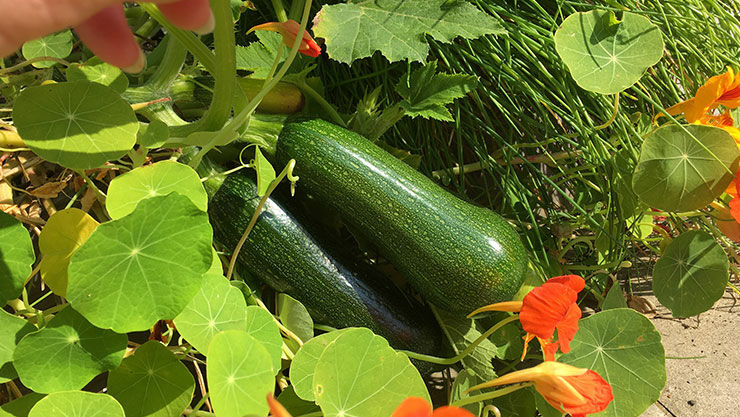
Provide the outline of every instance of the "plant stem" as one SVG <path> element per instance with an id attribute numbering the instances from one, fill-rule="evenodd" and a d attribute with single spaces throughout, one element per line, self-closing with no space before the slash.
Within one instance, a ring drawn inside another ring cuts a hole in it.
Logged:
<path id="1" fill-rule="evenodd" d="M 277 17 L 280 22 L 285 22 L 288 18 L 282 0 L 272 0 L 272 5 Z"/>
<path id="2" fill-rule="evenodd" d="M 69 62 L 63 59 L 58 58 L 49 56 L 44 56 L 40 57 L 36 57 L 22 62 L 13 66 L 6 68 L 0 70 L 0 75 L 3 75 L 25 67 L 34 63 L 42 61 L 53 61 L 60 64 L 65 66 L 69 66 L 70 64 Z"/>
<path id="3" fill-rule="evenodd" d="M 533 383 L 529 382 L 525 383 L 519 384 L 514 385 L 501 389 L 486 393 L 468 397 L 461 399 L 450 404 L 450 405 L 458 407 L 462 407 L 462 406 L 496 398 L 497 398 L 510 393 L 523 388 L 534 385 Z"/>
<path id="4" fill-rule="evenodd" d="M 211 0 L 211 5 L 215 18 L 216 24 L 214 34 L 215 59 L 216 67 L 211 73 L 214 78 L 215 82 L 211 104 L 202 119 L 202 130 L 218 130 L 224 125 L 230 116 L 234 94 L 234 88 L 236 81 L 235 37 L 233 27 L 233 17 L 229 1 Z"/>
<path id="5" fill-rule="evenodd" d="M 442 365 L 450 365 L 458 362 L 471 353 L 482 341 L 486 339 L 492 334 L 504 326 L 519 319 L 518 315 L 513 315 L 502 320 L 482 334 L 473 342 L 457 355 L 451 358 L 441 358 L 403 350 L 401 351 L 411 358 Z"/>

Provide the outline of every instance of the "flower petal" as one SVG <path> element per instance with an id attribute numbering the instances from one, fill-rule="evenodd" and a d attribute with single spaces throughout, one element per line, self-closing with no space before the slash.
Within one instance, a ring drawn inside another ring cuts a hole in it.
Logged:
<path id="1" fill-rule="evenodd" d="M 464 409 L 456 407 L 450 406 L 444 406 L 435 410 L 432 417 L 475 417 L 475 415 L 468 411 Z"/>
<path id="2" fill-rule="evenodd" d="M 493 311 L 516 312 L 520 312 L 522 305 L 522 301 L 509 301 L 505 302 L 501 302 L 481 307 L 475 310 L 468 315 L 467 318 L 470 318 L 478 314 L 484 312 Z"/>
<path id="3" fill-rule="evenodd" d="M 564 410 L 573 415 L 580 414 L 587 414 L 596 413 L 604 410 L 613 399 L 612 389 L 609 383 L 604 380 L 599 374 L 589 369 L 585 374 L 578 376 L 563 377 L 566 381 L 582 395 L 587 399 L 587 403 L 583 405 L 578 405 L 566 406 Z"/>
<path id="4" fill-rule="evenodd" d="M 525 331 L 543 339 L 550 339 L 553 335 L 555 328 L 559 321 L 563 319 L 571 305 L 575 303 L 577 299 L 577 292 L 569 286 L 556 282 L 547 282 L 541 286 L 535 288 L 524 297 L 521 311 L 519 316 L 522 326 Z"/>
<path id="5" fill-rule="evenodd" d="M 739 223 L 740 223 L 740 196 L 735 196 L 729 203 L 730 213 L 735 220 Z"/>
<path id="6" fill-rule="evenodd" d="M 559 276 L 548 279 L 546 283 L 559 283 L 567 286 L 571 288 L 578 293 L 585 287 L 585 282 L 583 278 L 577 275 L 566 275 L 562 276 Z"/>
<path id="7" fill-rule="evenodd" d="M 273 397 L 272 393 L 267 395 L 267 400 L 270 410 L 271 416 L 276 417 L 292 417 L 285 408 Z"/>
<path id="8" fill-rule="evenodd" d="M 569 308 L 566 314 L 563 318 L 557 325 L 558 334 L 557 336 L 560 349 L 563 353 L 567 353 L 570 351 L 569 344 L 574 337 L 578 329 L 578 322 L 581 317 L 582 313 L 577 304 L 573 303 Z"/>
<path id="9" fill-rule="evenodd" d="M 419 397 L 408 397 L 396 408 L 391 417 L 432 417 L 432 407 L 427 401 Z"/>
<path id="10" fill-rule="evenodd" d="M 692 104 L 685 109 L 684 113 L 686 120 L 690 123 L 700 120 L 709 110 L 717 105 L 716 101 L 729 89 L 732 88 L 735 80 L 735 74 L 729 67 L 726 73 L 712 77 L 703 85 L 697 91 Z"/>

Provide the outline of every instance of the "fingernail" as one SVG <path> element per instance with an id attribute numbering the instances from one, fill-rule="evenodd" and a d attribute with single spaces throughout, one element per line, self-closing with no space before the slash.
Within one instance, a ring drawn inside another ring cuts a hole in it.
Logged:
<path id="1" fill-rule="evenodd" d="M 139 51 L 139 55 L 136 62 L 133 65 L 122 68 L 123 71 L 128 73 L 135 74 L 139 73 L 144 69 L 146 62 L 146 57 L 140 49 Z"/>
<path id="2" fill-rule="evenodd" d="M 194 31 L 196 34 L 203 35 L 210 33 L 215 29 L 215 19 L 214 15 L 210 12 L 208 20 L 202 27 L 195 30 Z"/>

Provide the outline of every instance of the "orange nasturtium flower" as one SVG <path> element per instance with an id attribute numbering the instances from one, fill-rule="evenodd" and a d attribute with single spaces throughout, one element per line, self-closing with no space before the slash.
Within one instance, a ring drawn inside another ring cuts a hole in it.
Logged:
<path id="1" fill-rule="evenodd" d="M 612 387 L 597 373 L 589 369 L 581 368 L 553 361 L 546 361 L 534 367 L 513 372 L 488 382 L 472 387 L 467 391 L 471 391 L 496 386 L 526 382 L 533 382 L 535 388 L 544 398 L 551 405 L 562 412 L 568 413 L 573 417 L 581 417 L 604 410 L 613 399 Z"/>
<path id="2" fill-rule="evenodd" d="M 252 27 L 247 33 L 248 34 L 256 30 L 266 30 L 280 33 L 283 38 L 283 43 L 289 47 L 292 47 L 298 33 L 300 27 L 299 23 L 294 20 L 288 20 L 284 22 L 269 22 Z M 298 51 L 303 54 L 313 57 L 318 57 L 321 53 L 321 49 L 306 29 L 303 34 L 302 40 Z"/>
<path id="3" fill-rule="evenodd" d="M 432 411 L 432 406 L 424 399 L 417 397 L 408 397 L 396 408 L 391 417 L 475 417 L 472 413 L 464 409 L 452 406 L 444 406 Z"/>
<path id="4" fill-rule="evenodd" d="M 519 318 L 523 328 L 527 333 L 522 355 L 524 359 L 529 341 L 537 337 L 543 349 L 547 361 L 554 360 L 554 355 L 558 348 L 564 353 L 570 352 L 569 345 L 578 329 L 578 321 L 581 317 L 581 311 L 576 302 L 578 293 L 584 288 L 586 282 L 578 275 L 566 275 L 549 279 L 542 285 L 533 289 L 520 301 L 514 301 L 498 303 L 482 307 L 470 314 L 469 317 L 484 311 L 498 311 L 519 312 Z M 553 340 L 556 328 L 558 332 L 558 341 Z"/>
<path id="5" fill-rule="evenodd" d="M 723 74 L 712 77 L 703 85 L 697 90 L 696 95 L 692 98 L 679 103 L 665 110 L 670 114 L 673 115 L 684 113 L 686 120 L 690 123 L 700 122 L 704 118 L 720 105 L 730 108 L 735 108 L 740 106 L 740 71 L 736 75 L 732 69 L 728 67 L 727 72 Z"/>
<path id="6" fill-rule="evenodd" d="M 273 417 L 292 417 L 284 407 L 273 397 L 272 393 L 267 393 L 267 400 L 270 410 L 270 415 Z"/>

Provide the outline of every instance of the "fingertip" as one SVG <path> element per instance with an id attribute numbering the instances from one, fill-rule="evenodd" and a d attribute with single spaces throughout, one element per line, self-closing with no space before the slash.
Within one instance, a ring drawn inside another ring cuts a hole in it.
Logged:
<path id="1" fill-rule="evenodd" d="M 74 28 L 81 41 L 96 55 L 101 59 L 128 72 L 140 72 L 144 67 L 146 60 L 125 19 L 123 7 L 119 4 L 105 8 Z"/>
<path id="2" fill-rule="evenodd" d="M 175 2 L 158 5 L 159 9 L 167 19 L 175 25 L 183 29 L 193 31 L 199 34 L 211 33 L 215 27 L 215 20 L 208 0 L 180 0 Z"/>
<path id="3" fill-rule="evenodd" d="M 132 65 L 120 68 L 123 71 L 132 74 L 136 74 L 141 72 L 144 68 L 146 64 L 146 57 L 143 52 L 139 49 L 139 53 L 136 62 Z"/>

